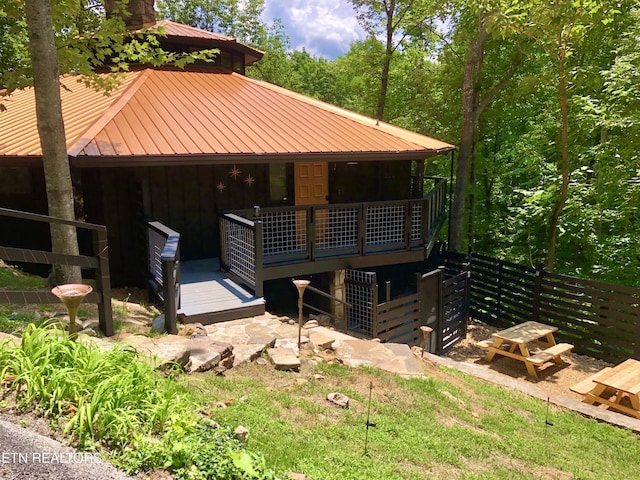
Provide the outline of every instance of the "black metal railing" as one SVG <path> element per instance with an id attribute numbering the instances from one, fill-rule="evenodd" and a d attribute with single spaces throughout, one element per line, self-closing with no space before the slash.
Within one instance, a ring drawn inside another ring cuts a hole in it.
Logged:
<path id="1" fill-rule="evenodd" d="M 229 273 L 253 289 L 258 296 L 262 295 L 262 280 L 272 278 L 266 274 L 278 266 L 326 261 L 324 265 L 328 269 L 345 268 L 335 264 L 326 263 L 331 259 L 361 257 L 387 253 L 418 252 L 423 257 L 415 256 L 414 260 L 424 259 L 430 251 L 446 216 L 446 178 L 434 178 L 434 187 L 425 198 L 406 200 L 264 208 L 258 207 L 221 214 L 221 265 Z M 282 277 L 297 273 L 279 270 Z"/>
<path id="2" fill-rule="evenodd" d="M 163 310 L 166 331 L 171 334 L 177 334 L 177 312 L 180 307 L 180 234 L 176 232 L 157 221 L 147 221 L 147 242 L 149 282 L 156 295 L 163 301 Z"/>

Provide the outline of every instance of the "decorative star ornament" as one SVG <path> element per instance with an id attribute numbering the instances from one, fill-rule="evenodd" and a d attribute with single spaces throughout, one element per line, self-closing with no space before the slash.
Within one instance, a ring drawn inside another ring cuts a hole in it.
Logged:
<path id="1" fill-rule="evenodd" d="M 249 174 L 244 181 L 250 187 L 255 183 L 255 179 Z"/>
<path id="2" fill-rule="evenodd" d="M 240 178 L 241 173 L 242 173 L 240 169 L 239 170 L 235 164 L 233 168 L 233 169 L 229 171 L 229 175 L 235 180 L 237 180 L 239 176 Z"/>
<path id="3" fill-rule="evenodd" d="M 220 181 L 216 187 L 219 192 L 222 193 L 226 187 L 222 181 Z"/>

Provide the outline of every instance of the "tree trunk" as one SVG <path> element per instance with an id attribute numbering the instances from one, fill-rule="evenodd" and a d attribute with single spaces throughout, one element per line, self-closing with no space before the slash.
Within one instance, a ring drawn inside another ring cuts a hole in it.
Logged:
<path id="1" fill-rule="evenodd" d="M 450 244 L 448 248 L 453 251 L 462 251 L 462 247 L 466 194 L 469 182 L 471 157 L 477 120 L 476 112 L 478 99 L 477 90 L 477 72 L 483 60 L 483 48 L 489 34 L 483 24 L 482 18 L 480 18 L 478 31 L 476 36 L 467 49 L 462 88 L 462 123 L 460 145 L 456 173 L 456 180 L 451 216 Z"/>
<path id="2" fill-rule="evenodd" d="M 562 177 L 561 182 L 560 194 L 551 215 L 549 229 L 549 247 L 546 267 L 547 271 L 552 272 L 554 267 L 557 243 L 557 230 L 560 218 L 567 200 L 570 175 L 569 161 L 568 128 L 568 100 L 564 60 L 564 55 L 560 53 L 558 59 L 558 67 L 559 77 L 558 87 L 561 111 L 561 155 L 560 164 Z"/>
<path id="3" fill-rule="evenodd" d="M 37 122 L 41 145 L 48 202 L 49 215 L 68 220 L 75 220 L 73 194 L 61 106 L 58 64 L 53 30 L 51 6 L 49 0 L 25 0 L 25 7 L 34 80 Z M 77 255 L 79 251 L 75 227 L 65 225 L 51 224 L 52 252 Z M 53 283 L 76 283 L 81 281 L 80 268 L 69 266 L 54 266 L 52 277 Z"/>
<path id="4" fill-rule="evenodd" d="M 386 25 L 386 36 L 385 55 L 383 61 L 381 76 L 381 87 L 379 95 L 376 115 L 376 119 L 381 121 L 383 118 L 386 102 L 388 88 L 389 78 L 390 64 L 393 53 L 393 32 L 394 34 L 393 18 L 395 6 L 395 2 L 391 1 L 391 5 L 387 7 L 386 14 L 387 18 Z"/>

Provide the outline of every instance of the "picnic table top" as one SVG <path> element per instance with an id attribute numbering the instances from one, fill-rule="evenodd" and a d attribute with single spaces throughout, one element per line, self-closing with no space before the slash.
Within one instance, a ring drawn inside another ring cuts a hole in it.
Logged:
<path id="1" fill-rule="evenodd" d="M 593 380 L 594 382 L 635 395 L 640 394 L 640 361 L 633 359 L 628 359 L 607 371 Z"/>
<path id="2" fill-rule="evenodd" d="M 528 343 L 553 333 L 558 330 L 556 329 L 558 328 L 533 321 L 529 321 L 513 326 L 501 331 L 491 334 L 495 337 L 515 343 Z"/>

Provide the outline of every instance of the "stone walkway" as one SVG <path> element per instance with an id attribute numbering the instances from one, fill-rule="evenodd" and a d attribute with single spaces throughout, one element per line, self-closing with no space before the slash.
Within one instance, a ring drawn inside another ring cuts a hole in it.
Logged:
<path id="1" fill-rule="evenodd" d="M 120 341 L 135 348 L 138 352 L 149 356 L 159 369 L 164 369 L 173 363 L 181 364 L 188 372 L 203 371 L 216 368 L 220 371 L 256 360 L 265 354 L 277 370 L 298 370 L 300 366 L 300 353 L 298 347 L 298 336 L 300 332 L 300 343 L 305 353 L 321 353 L 330 351 L 331 357 L 344 364 L 354 367 L 364 365 L 380 369 L 406 377 L 424 377 L 422 362 L 416 359 L 409 346 L 404 344 L 382 343 L 376 341 L 359 339 L 320 325 L 314 320 L 308 322 L 301 328 L 290 318 L 267 313 L 259 316 L 207 325 L 189 324 L 180 326 L 180 335 L 154 336 L 122 334 L 108 339 L 80 336 L 81 341 L 95 342 L 102 348 L 112 348 L 114 341 Z"/>
<path id="2" fill-rule="evenodd" d="M 344 364 L 355 367 L 365 365 L 377 368 L 404 376 L 423 376 L 422 364 L 414 356 L 409 346 L 402 344 L 386 343 L 384 344 L 370 340 L 362 340 L 326 327 L 320 326 L 313 320 L 306 323 L 300 330 L 301 345 L 309 344 L 315 350 L 332 350 L 336 358 Z M 214 324 L 204 327 L 210 338 L 233 345 L 234 358 L 234 366 L 253 360 L 266 348 L 277 369 L 279 365 L 279 353 L 289 350 L 291 354 L 282 353 L 288 357 L 292 355 L 299 359 L 298 344 L 297 346 L 299 326 L 286 317 L 278 317 L 267 313 L 262 316 Z M 288 369 L 283 364 L 282 369 Z"/>

